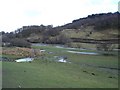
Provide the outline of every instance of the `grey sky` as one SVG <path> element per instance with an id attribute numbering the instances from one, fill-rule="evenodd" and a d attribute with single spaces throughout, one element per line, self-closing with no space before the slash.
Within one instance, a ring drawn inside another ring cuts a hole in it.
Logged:
<path id="1" fill-rule="evenodd" d="M 68 23 L 72 22 L 72 20 L 78 19 L 83 17 L 87 17 L 89 15 L 99 13 L 115 12 L 118 11 L 118 1 L 120 0 L 0 0 L 0 31 L 3 31 L 8 32 L 16 30 L 17 28 L 21 28 L 22 26 L 31 25 L 41 25 L 41 24 L 45 25 L 49 25 L 58 26 Z"/>

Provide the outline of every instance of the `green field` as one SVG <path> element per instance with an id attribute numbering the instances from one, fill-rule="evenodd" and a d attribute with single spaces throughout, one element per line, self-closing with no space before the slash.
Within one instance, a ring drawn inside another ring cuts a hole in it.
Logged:
<path id="1" fill-rule="evenodd" d="M 36 59 L 32 62 L 30 63 L 26 63 L 6 62 L 2 62 L 3 81 L 2 86 L 3 84 L 3 88 L 16 88 L 20 85 L 23 88 L 118 88 L 118 57 L 116 54 L 112 56 L 105 56 L 101 54 L 99 55 L 87 55 L 77 54 L 66 52 L 69 50 L 73 50 L 71 49 L 61 48 L 57 48 L 54 46 L 51 45 L 47 46 L 34 46 L 31 48 L 42 49 L 46 50 L 45 55 L 43 58 L 39 57 L 35 58 Z M 68 62 L 64 63 L 56 62 L 54 56 L 67 56 L 67 60 Z M 87 52 L 96 52 L 98 51 L 90 50 L 84 50 Z M 11 56 L 3 55 L 7 57 L 14 58 L 15 60 L 15 56 Z M 83 53 L 83 50 L 80 50 L 76 49 L 73 51 L 82 51 Z M 72 63 L 68 63 L 69 62 L 71 62 Z M 48 53 L 51 52 L 53 53 Z M 118 52 L 113 52 L 116 53 Z"/>

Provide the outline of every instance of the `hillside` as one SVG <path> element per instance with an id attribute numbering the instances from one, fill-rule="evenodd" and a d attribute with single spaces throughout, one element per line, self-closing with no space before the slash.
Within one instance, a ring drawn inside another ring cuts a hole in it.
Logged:
<path id="1" fill-rule="evenodd" d="M 120 25 L 119 20 L 120 20 L 119 15 L 120 15 L 117 11 L 116 13 L 108 13 L 96 14 L 88 15 L 88 17 L 84 18 L 76 19 L 78 20 L 73 20 L 72 23 L 67 24 L 61 27 L 65 28 L 64 29 L 63 33 L 65 33 L 69 36 L 72 37 L 81 38 L 85 38 L 100 39 L 104 39 L 105 37 L 105 39 L 109 38 L 107 39 L 114 38 L 118 38 L 119 34 L 118 36 L 118 29 L 120 29 Z"/>
<path id="2" fill-rule="evenodd" d="M 89 15 L 86 17 L 78 19 L 72 21 L 72 23 L 68 23 L 68 24 L 61 26 L 65 29 L 77 29 L 86 28 L 88 26 L 93 26 L 94 28 L 94 30 L 98 31 L 99 30 L 103 30 L 112 28 L 113 29 L 117 29 L 118 27 L 119 25 L 120 27 L 119 18 L 120 20 L 119 15 L 120 15 L 119 12 L 114 12 L 116 13 L 105 13 L 95 14 Z"/>
<path id="3" fill-rule="evenodd" d="M 73 42 L 75 41 L 71 39 L 73 38 L 80 39 L 85 39 L 92 40 L 90 39 L 100 40 L 115 39 L 117 42 L 119 35 L 118 30 L 120 30 L 120 22 L 119 24 L 120 18 L 119 19 L 120 14 L 119 11 L 114 13 L 104 13 L 88 15 L 88 16 L 83 18 L 77 19 L 72 21 L 72 23 L 69 23 L 62 26 L 53 27 L 52 25 L 45 26 L 43 25 L 37 26 L 39 25 L 25 26 L 24 26 L 18 29 L 13 32 L 8 33 L 2 32 L 1 32 L 3 36 L 3 42 L 10 42 L 11 40 L 16 38 L 23 39 L 28 42 L 37 43 L 41 43 L 58 44 L 67 44 L 71 42 Z M 113 44 L 115 43 L 113 42 L 112 42 Z M 82 43 L 81 41 L 80 43 Z"/>

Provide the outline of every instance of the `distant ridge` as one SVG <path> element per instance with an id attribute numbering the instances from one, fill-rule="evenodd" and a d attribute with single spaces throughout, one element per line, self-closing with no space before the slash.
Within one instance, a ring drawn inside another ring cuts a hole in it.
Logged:
<path id="1" fill-rule="evenodd" d="M 100 30 L 112 28 L 115 29 L 120 28 L 120 22 L 119 24 L 120 18 L 120 13 L 118 12 L 114 12 L 116 13 L 104 13 L 96 14 L 88 15 L 88 17 L 77 19 L 72 21 L 72 23 L 69 23 L 62 26 L 62 28 L 67 29 L 80 29 L 82 27 L 90 26 L 94 26 L 95 31 L 96 30 Z"/>

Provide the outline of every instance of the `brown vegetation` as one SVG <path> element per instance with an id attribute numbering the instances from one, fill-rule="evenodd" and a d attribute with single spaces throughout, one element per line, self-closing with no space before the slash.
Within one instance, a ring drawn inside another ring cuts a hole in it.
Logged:
<path id="1" fill-rule="evenodd" d="M 2 53 L 2 54 L 11 55 L 15 55 L 25 57 L 31 57 L 43 55 L 42 54 L 40 51 L 41 50 L 36 49 L 26 48 L 15 47 L 17 48 L 3 48 Z"/>

